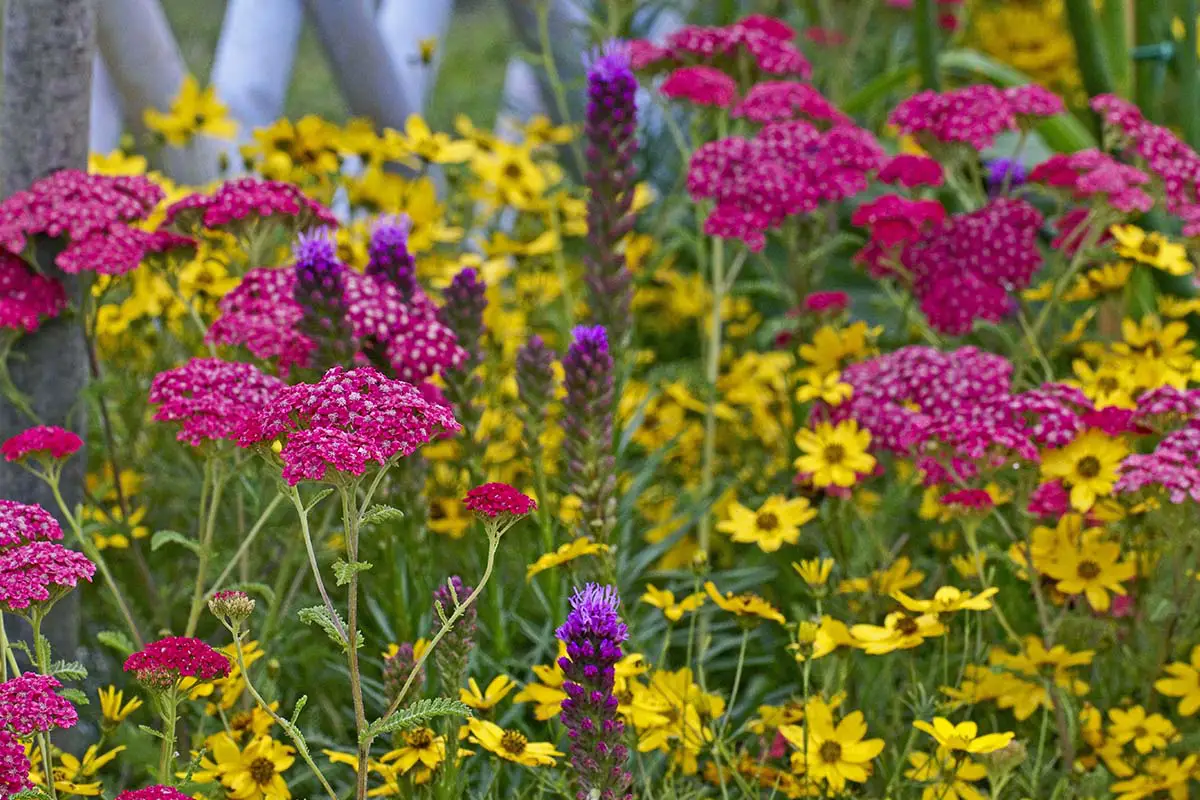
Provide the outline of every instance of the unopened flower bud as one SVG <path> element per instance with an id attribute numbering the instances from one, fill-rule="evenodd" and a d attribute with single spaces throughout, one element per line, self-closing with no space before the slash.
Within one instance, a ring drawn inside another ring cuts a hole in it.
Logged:
<path id="1" fill-rule="evenodd" d="M 213 595 L 208 601 L 209 610 L 218 618 L 232 626 L 236 626 L 243 622 L 251 616 L 255 607 L 255 600 L 242 591 L 221 591 Z"/>
<path id="2" fill-rule="evenodd" d="M 1001 749 L 978 756 L 985 765 L 990 775 L 997 777 L 1004 776 L 1020 766 L 1027 759 L 1027 750 L 1025 745 L 1022 741 L 1014 739 Z"/>

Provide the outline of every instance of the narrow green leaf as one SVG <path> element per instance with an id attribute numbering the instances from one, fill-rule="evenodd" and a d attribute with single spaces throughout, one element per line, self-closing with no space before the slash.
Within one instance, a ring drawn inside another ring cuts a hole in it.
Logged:
<path id="1" fill-rule="evenodd" d="M 157 730 L 143 724 L 138 725 L 138 729 L 147 734 L 159 739 L 164 739 L 163 734 Z"/>
<path id="2" fill-rule="evenodd" d="M 127 635 L 121 632 L 113 631 L 103 631 L 97 634 L 96 638 L 98 642 L 114 650 L 124 656 L 130 655 L 135 651 L 135 647 Z"/>
<path id="3" fill-rule="evenodd" d="M 305 507 L 305 511 L 309 512 L 323 499 L 333 493 L 333 488 L 325 488 L 311 498 Z"/>
<path id="4" fill-rule="evenodd" d="M 374 504 L 364 512 L 361 519 L 362 524 L 379 524 L 385 522 L 398 521 L 404 518 L 404 512 L 399 509 L 389 505 L 383 504 Z"/>
<path id="5" fill-rule="evenodd" d="M 154 533 L 151 539 L 151 550 L 156 551 L 167 544 L 177 544 L 187 549 L 196 554 L 200 553 L 200 545 L 195 541 L 179 532 L 171 530 L 161 530 Z"/>
<path id="6" fill-rule="evenodd" d="M 294 726 L 296 725 L 300 714 L 306 705 L 308 699 L 307 695 L 302 695 L 296 702 L 290 722 Z"/>

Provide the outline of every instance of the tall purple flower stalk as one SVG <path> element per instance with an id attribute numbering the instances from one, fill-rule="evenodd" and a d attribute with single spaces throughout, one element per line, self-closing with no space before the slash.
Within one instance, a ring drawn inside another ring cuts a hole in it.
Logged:
<path id="1" fill-rule="evenodd" d="M 526 427 L 526 444 L 531 447 L 537 447 L 536 440 L 544 430 L 548 409 L 554 396 L 555 382 L 553 368 L 554 354 L 541 337 L 535 334 L 529 338 L 517 353 L 515 375 L 520 406 L 520 412 Z"/>
<path id="2" fill-rule="evenodd" d="M 582 501 L 580 535 L 592 535 L 597 541 L 608 543 L 616 522 L 616 473 L 613 449 L 613 379 L 614 365 L 605 328 L 581 326 L 573 330 L 573 340 L 563 361 L 565 390 L 564 447 L 567 462 L 566 473 L 568 486 Z"/>
<path id="3" fill-rule="evenodd" d="M 472 483 L 483 482 L 485 471 L 482 463 L 484 446 L 477 438 L 483 410 L 476 400 L 482 393 L 482 381 L 474 370 L 482 362 L 485 327 L 482 319 L 487 306 L 486 287 L 473 268 L 467 267 L 458 272 L 443 293 L 443 304 L 438 313 L 439 321 L 454 332 L 460 346 L 467 352 L 467 357 L 458 367 L 444 370 L 445 394 L 455 410 L 455 415 L 464 428 L 459 437 Z"/>
<path id="4" fill-rule="evenodd" d="M 296 281 L 294 291 L 294 298 L 301 307 L 303 315 L 296 328 L 317 345 L 312 365 L 320 370 L 335 364 L 349 364 L 354 350 L 352 331 L 346 315 L 346 303 L 344 295 L 344 273 L 346 268 L 337 258 L 333 237 L 327 228 L 300 235 L 294 247 Z"/>
<path id="5" fill-rule="evenodd" d="M 470 652 L 473 647 L 477 613 L 473 605 L 467 608 L 433 653 L 433 658 L 437 668 L 439 687 L 443 695 L 454 696 L 465 681 Z M 443 617 L 448 618 L 453 614 L 457 604 L 464 601 L 473 590 L 471 586 L 465 584 L 459 576 L 450 576 L 449 581 L 453 588 L 453 595 L 449 585 L 443 583 L 433 592 L 434 618 L 433 626 L 435 631 L 441 627 Z M 437 611 L 440 605 L 441 614 Z"/>
<path id="6" fill-rule="evenodd" d="M 590 296 L 590 305 L 596 321 L 607 328 L 614 348 L 619 354 L 627 345 L 630 332 L 631 274 L 619 246 L 621 241 L 633 228 L 632 206 L 635 184 L 634 156 L 637 150 L 636 128 L 637 116 L 635 97 L 638 85 L 631 67 L 629 45 L 620 41 L 609 41 L 601 51 L 590 56 L 587 73 L 588 93 L 585 128 L 587 165 L 586 181 L 589 191 L 587 211 L 588 247 L 584 257 L 586 282 Z"/>
<path id="7" fill-rule="evenodd" d="M 614 693 L 615 665 L 623 656 L 621 645 L 627 638 L 627 628 L 619 614 L 620 599 L 615 586 L 590 583 L 571 597 L 572 609 L 555 635 L 565 644 L 567 654 L 558 660 L 564 675 L 562 687 L 568 696 L 562 703 L 560 717 L 570 738 L 569 755 L 575 778 L 576 800 L 624 800 L 633 797 L 631 790 L 632 776 L 626 768 L 629 752 L 623 743 L 624 725 L 618 715 L 618 700 Z"/>
<path id="8" fill-rule="evenodd" d="M 417 285 L 415 270 L 415 260 L 408 249 L 408 238 L 411 224 L 406 216 L 382 218 L 372 230 L 368 248 L 368 262 L 364 273 L 380 281 L 389 282 L 397 288 L 406 302 L 410 300 L 416 291 Z"/>

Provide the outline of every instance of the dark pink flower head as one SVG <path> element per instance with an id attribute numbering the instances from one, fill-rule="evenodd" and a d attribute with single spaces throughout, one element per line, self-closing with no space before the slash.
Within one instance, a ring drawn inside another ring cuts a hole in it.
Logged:
<path id="1" fill-rule="evenodd" d="M 837 291 L 812 292 L 804 298 L 803 305 L 805 310 L 815 313 L 837 313 L 849 307 L 850 298 L 845 292 Z"/>
<path id="2" fill-rule="evenodd" d="M 886 195 L 857 208 L 851 218 L 852 225 L 869 228 L 872 241 L 887 249 L 903 243 L 917 240 L 924 233 L 945 220 L 945 210 L 939 202 L 932 200 L 913 200 L 897 195 Z"/>
<path id="3" fill-rule="evenodd" d="M 981 511 L 991 509 L 995 503 L 987 491 L 980 489 L 963 489 L 950 492 L 941 496 L 940 503 L 955 509 L 971 511 Z"/>
<path id="4" fill-rule="evenodd" d="M 483 517 L 494 519 L 501 517 L 521 517 L 537 509 L 537 502 L 508 484 L 494 482 L 484 484 L 469 490 L 463 499 L 464 507 Z"/>
<path id="5" fill-rule="evenodd" d="M 880 171 L 878 177 L 880 181 L 890 184 L 896 184 L 909 188 L 925 185 L 934 187 L 941 186 L 944 180 L 943 170 L 939 162 L 926 156 L 902 153 L 892 157 Z"/>
<path id="6" fill-rule="evenodd" d="M 1080 419 L 1083 426 L 1100 430 L 1106 434 L 1114 437 L 1129 433 L 1147 433 L 1135 421 L 1135 410 L 1121 408 L 1114 406 L 1110 406 L 1097 410 L 1091 410 L 1083 414 Z"/>
<path id="7" fill-rule="evenodd" d="M 153 417 L 157 420 L 182 423 L 176 439 L 198 446 L 205 441 L 233 439 L 242 420 L 260 410 L 275 393 L 286 386 L 280 379 L 264 374 L 253 365 L 214 358 L 194 358 L 182 367 L 158 373 L 152 382 L 149 394 L 149 401 L 160 406 Z"/>
<path id="8" fill-rule="evenodd" d="M 158 784 L 139 789 L 133 789 L 122 792 L 116 796 L 116 800 L 192 800 L 191 796 L 187 795 L 175 788 L 168 786 Z"/>
<path id="9" fill-rule="evenodd" d="M 979 151 L 991 146 L 999 133 L 1016 128 L 1017 120 L 1009 102 L 1002 91 L 990 85 L 979 84 L 941 93 L 928 90 L 916 94 L 899 104 L 889 116 L 889 121 L 903 133 L 913 135 L 928 149 L 939 144 L 965 144 Z"/>
<path id="10" fill-rule="evenodd" d="M 76 433 L 54 426 L 36 426 L 11 437 L 0 446 L 0 451 L 8 462 L 22 461 L 31 457 L 41 460 L 52 461 L 62 461 L 75 453 L 84 445 L 82 440 Z"/>
<path id="11" fill-rule="evenodd" d="M 1164 386 L 1142 393 L 1137 399 L 1137 407 L 1133 414 L 1133 421 L 1137 424 L 1155 431 L 1164 432 L 1180 426 L 1193 417 L 1200 415 L 1200 390 L 1183 390 L 1170 386 Z"/>
<path id="12" fill-rule="evenodd" d="M 79 580 L 92 581 L 96 566 L 83 554 L 50 541 L 34 541 L 0 553 L 0 607 L 7 611 L 22 611 L 34 604 L 51 605 L 76 586 Z"/>
<path id="13" fill-rule="evenodd" d="M 291 231 L 297 232 L 319 225 L 337 225 L 337 220 L 328 209 L 307 197 L 299 188 L 289 183 L 246 177 L 227 180 L 211 194 L 194 194 L 171 205 L 166 212 L 166 224 L 189 230 L 201 228 L 218 229 L 245 221 L 272 219 L 286 224 Z"/>
<path id="14" fill-rule="evenodd" d="M 1077 200 L 1089 200 L 1104 208 L 1110 207 L 1127 213 L 1148 211 L 1153 205 L 1153 199 L 1142 187 L 1150 183 L 1150 177 L 1139 169 L 1119 162 L 1107 154 L 1095 149 L 1089 149 L 1067 155 L 1056 154 L 1037 166 L 1030 174 L 1029 180 L 1054 188 L 1068 190 L 1071 198 Z"/>
<path id="15" fill-rule="evenodd" d="M 67 307 L 66 295 L 61 283 L 54 279 L 37 274 L 20 258 L 6 250 L 0 250 L 0 329 L 9 329 L 28 333 L 37 330 L 44 320 L 56 317 Z"/>
<path id="16" fill-rule="evenodd" d="M 139 681 L 153 688 L 164 689 L 171 687 L 184 677 L 189 677 L 201 682 L 215 680 L 229 675 L 231 668 L 229 658 L 198 638 L 177 636 L 164 638 L 146 645 L 143 649 L 129 656 L 124 663 L 124 671 L 134 674 Z"/>
<path id="17" fill-rule="evenodd" d="M 462 429 L 447 406 L 429 402 L 414 385 L 388 378 L 370 366 L 350 370 L 334 366 L 317 383 L 288 386 L 275 393 L 258 413 L 245 420 L 239 431 L 238 442 L 243 447 L 282 439 L 283 478 L 293 486 L 301 480 L 326 480 L 328 470 L 361 476 L 370 463 L 382 464 L 394 458 L 406 456 L 445 430 L 456 431 Z"/>
<path id="18" fill-rule="evenodd" d="M 754 15 L 734 24 L 722 27 L 686 26 L 671 34 L 666 40 L 663 57 L 657 60 L 670 62 L 677 65 L 705 64 L 735 70 L 742 54 L 748 54 L 760 73 L 777 76 L 795 76 L 806 79 L 811 77 L 811 66 L 793 43 L 795 36 L 791 28 L 779 20 L 758 15 Z"/>
<path id="19" fill-rule="evenodd" d="M 733 103 L 737 96 L 736 82 L 722 71 L 706 66 L 690 66 L 677 68 L 667 76 L 660 88 L 661 93 L 670 98 L 687 100 L 697 105 L 727 107 Z"/>
<path id="20" fill-rule="evenodd" d="M 633 70 L 643 70 L 669 58 L 669 51 L 665 48 L 654 44 L 646 40 L 636 39 L 627 41 L 630 59 L 630 65 Z"/>
<path id="21" fill-rule="evenodd" d="M 1027 127 L 1036 124 L 1043 119 L 1066 113 L 1066 108 L 1060 96 L 1037 84 L 1028 84 L 1004 89 L 1004 96 L 1020 124 Z"/>
<path id="22" fill-rule="evenodd" d="M 1061 481 L 1057 480 L 1041 484 L 1031 493 L 1028 505 L 1028 511 L 1036 517 L 1057 518 L 1070 511 L 1070 493 Z"/>
<path id="23" fill-rule="evenodd" d="M 10 500 L 0 500 L 0 553 L 20 545 L 37 541 L 54 541 L 63 539 L 63 534 L 58 522 L 52 515 L 39 505 L 29 505 Z"/>
<path id="24" fill-rule="evenodd" d="M 1080 207 L 1071 209 L 1059 217 L 1053 224 L 1057 234 L 1051 245 L 1055 250 L 1060 250 L 1067 256 L 1073 256 L 1087 238 L 1090 226 L 1086 224 L 1093 218 L 1088 207 Z M 1102 246 L 1112 240 L 1107 224 L 1096 242 L 1096 246 Z"/>
<path id="25" fill-rule="evenodd" d="M 127 223 L 146 218 L 165 194 L 160 188 L 142 176 L 100 176 L 76 170 L 62 170 L 34 183 L 28 190 L 15 193 L 0 204 L 0 246 L 14 254 L 24 252 L 30 236 L 38 235 L 67 241 L 55 262 L 65 272 L 74 273 L 86 270 L 110 274 L 120 274 L 134 268 L 151 248 L 154 238 L 150 233 L 129 227 Z"/>
<path id="26" fill-rule="evenodd" d="M 78 721 L 77 711 L 70 701 L 57 694 L 55 690 L 61 688 L 62 684 L 52 676 L 28 672 L 0 684 L 0 727 L 23 739 L 38 733 L 46 733 L 55 729 L 72 728 Z"/>
<path id="27" fill-rule="evenodd" d="M 0 729 L 0 796 L 7 797 L 31 788 L 29 777 L 31 767 L 23 745 L 14 734 L 7 730 Z"/>
<path id="28" fill-rule="evenodd" d="M 760 124 L 798 119 L 806 119 L 815 123 L 851 124 L 851 120 L 839 110 L 816 89 L 810 85 L 799 81 L 764 81 L 754 85 L 742 101 L 735 106 L 731 113 L 734 118 L 743 117 Z"/>

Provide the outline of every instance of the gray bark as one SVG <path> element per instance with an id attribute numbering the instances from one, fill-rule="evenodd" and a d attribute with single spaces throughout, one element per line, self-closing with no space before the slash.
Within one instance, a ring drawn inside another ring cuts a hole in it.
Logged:
<path id="1" fill-rule="evenodd" d="M 247 138 L 251 129 L 268 126 L 283 115 L 295 57 L 304 22 L 302 0 L 229 0 L 217 47 L 210 81 Z"/>
<path id="2" fill-rule="evenodd" d="M 86 169 L 90 96 L 95 40 L 95 8 L 93 0 L 7 0 L 4 11 L 3 51 L 4 89 L 0 104 L 0 186 L 5 197 L 58 170 L 68 168 Z M 14 383 L 29 396 L 34 410 L 43 421 L 83 432 L 84 418 L 79 400 L 88 375 L 85 344 L 74 316 L 66 314 L 19 341 L 9 362 Z M 0 461 L 0 496 L 28 503 L 38 503 L 55 514 L 58 510 L 49 491 L 40 481 L 16 467 Z M 62 656 L 74 655 L 78 640 L 78 593 L 73 593 L 58 606 L 46 632 Z M 72 505 L 82 498 L 84 461 L 81 453 L 72 459 L 64 473 L 62 487 L 66 501 Z M 31 426 L 23 414 L 0 396 L 0 439 Z M 85 288 L 80 279 L 59 274 L 77 305 Z M 41 257 L 42 266 L 52 271 L 52 258 Z"/>
<path id="3" fill-rule="evenodd" d="M 98 44 L 129 116 L 130 127 L 137 132 L 143 130 L 141 115 L 146 108 L 167 109 L 178 93 L 187 70 L 176 40 L 158 0 L 101 0 L 98 5 L 97 34 Z M 218 155 L 221 149 L 217 142 L 206 137 L 197 137 L 187 148 L 164 148 L 165 171 L 177 180 L 192 184 L 202 184 L 218 176 Z"/>
<path id="4" fill-rule="evenodd" d="M 407 116 L 417 110 L 405 93 L 398 77 L 398 73 L 370 10 L 362 4 L 345 0 L 304 0 L 304 4 L 328 58 L 332 72 L 352 114 L 372 119 L 379 127 L 389 127 L 402 130 Z"/>
<path id="5" fill-rule="evenodd" d="M 124 129 L 124 117 L 119 94 L 103 59 L 97 55 L 94 59 L 90 109 L 89 144 L 91 152 L 106 154 L 118 148 Z"/>

